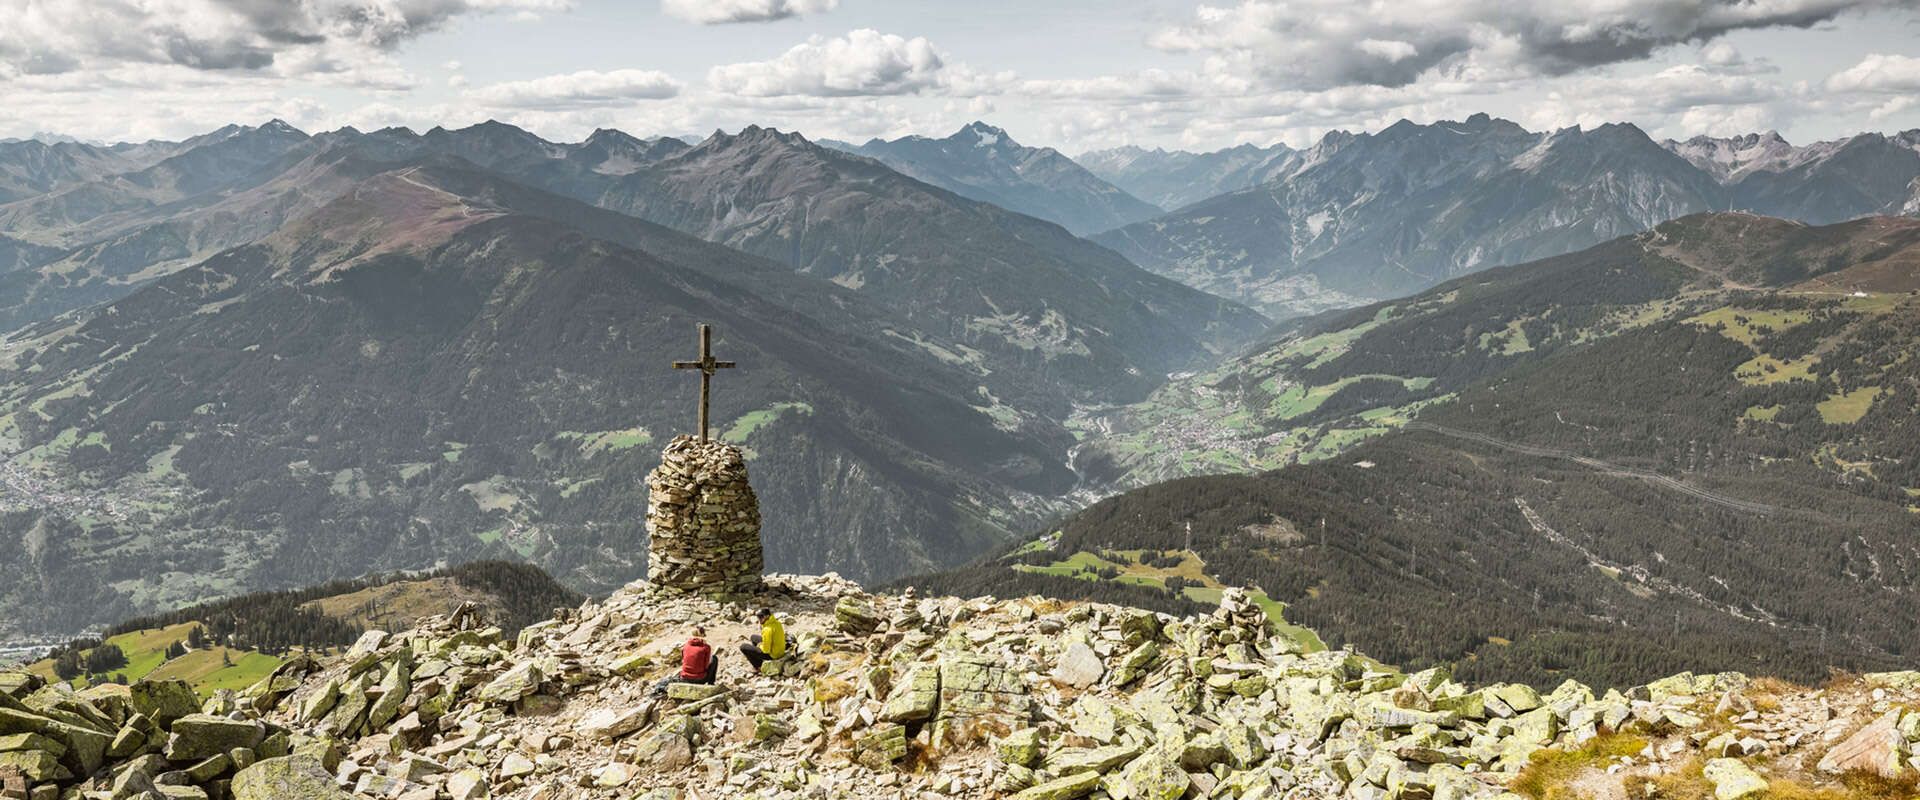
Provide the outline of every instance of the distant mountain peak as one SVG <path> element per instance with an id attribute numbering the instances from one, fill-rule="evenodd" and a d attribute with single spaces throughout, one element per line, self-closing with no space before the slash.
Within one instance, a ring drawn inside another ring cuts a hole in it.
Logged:
<path id="1" fill-rule="evenodd" d="M 635 145 L 645 144 L 642 140 L 618 129 L 608 128 L 596 128 L 584 141 L 588 143 L 610 144 L 617 143 Z"/>
<path id="2" fill-rule="evenodd" d="M 797 131 L 785 132 L 773 127 L 764 127 L 757 125 L 748 125 L 737 134 L 730 136 L 719 130 L 703 144 L 718 143 L 723 145 L 737 143 L 744 144 L 775 143 L 791 146 L 814 144 Z"/>
<path id="3" fill-rule="evenodd" d="M 1003 145 L 1010 147 L 1020 147 L 1003 129 L 982 121 L 975 121 L 962 128 L 948 139 L 965 141 L 970 138 L 975 146 L 988 147 Z"/>
<path id="4" fill-rule="evenodd" d="M 278 133 L 288 133 L 304 135 L 304 132 L 282 119 L 278 118 L 274 118 L 257 128 L 258 131 Z"/>

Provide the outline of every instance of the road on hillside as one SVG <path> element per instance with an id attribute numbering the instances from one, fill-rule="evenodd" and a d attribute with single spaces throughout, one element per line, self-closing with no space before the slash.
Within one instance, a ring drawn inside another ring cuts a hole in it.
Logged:
<path id="1" fill-rule="evenodd" d="M 1409 430 L 1419 430 L 1459 439 L 1467 440 L 1526 455 L 1570 461 L 1608 475 L 1641 479 L 1660 487 L 1740 512 L 1764 516 L 1777 513 L 1779 509 L 1771 505 L 1738 499 L 1688 484 L 1673 478 L 1650 471 L 1623 467 L 1604 461 L 1563 450 L 1515 443 L 1493 437 L 1486 434 L 1461 430 L 1419 421 L 1411 421 L 1404 426 Z"/>

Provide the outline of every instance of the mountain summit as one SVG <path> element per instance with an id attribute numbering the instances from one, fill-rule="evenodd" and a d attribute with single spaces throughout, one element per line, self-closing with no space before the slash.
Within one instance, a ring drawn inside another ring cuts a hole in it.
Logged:
<path id="1" fill-rule="evenodd" d="M 1167 615 L 1120 605 L 1042 600 L 872 594 L 837 578 L 775 575 L 743 605 L 662 594 L 641 583 L 524 628 L 511 640 L 470 607 L 392 634 L 370 630 L 343 656 L 297 657 L 244 691 L 222 690 L 202 704 L 183 681 L 145 681 L 115 690 L 61 691 L 26 673 L 0 673 L 0 720 L 18 734 L 0 772 L 0 790 L 73 787 L 94 776 L 124 789 L 165 784 L 171 796 L 207 785 L 236 800 L 350 800 L 356 798 L 759 797 L 819 796 L 865 800 L 936 796 L 1021 800 L 1336 797 L 1544 800 L 1586 791 L 1679 797 L 1817 796 L 1861 800 L 1909 792 L 1917 769 L 1900 755 L 1920 742 L 1920 672 L 1881 672 L 1815 690 L 1737 673 L 1677 674 L 1632 687 L 1593 687 L 1568 679 L 1546 692 L 1523 684 L 1470 685 L 1440 666 L 1406 673 L 1351 651 L 1304 646 L 1275 627 L 1276 614 L 1236 587 L 1221 591 L 1217 607 Z M 752 608 L 767 608 L 788 630 L 788 652 L 753 669 L 722 653 L 714 682 L 676 682 L 684 660 L 757 631 Z"/>
<path id="2" fill-rule="evenodd" d="M 911 136 L 889 141 L 875 138 L 860 146 L 838 145 L 842 150 L 874 158 L 907 175 L 972 199 L 1061 224 L 1076 235 L 1087 235 L 1156 216 L 1161 209 L 1138 199 L 1098 177 L 1052 148 L 1033 148 L 1020 145 L 1005 130 L 977 120 L 943 139 Z"/>

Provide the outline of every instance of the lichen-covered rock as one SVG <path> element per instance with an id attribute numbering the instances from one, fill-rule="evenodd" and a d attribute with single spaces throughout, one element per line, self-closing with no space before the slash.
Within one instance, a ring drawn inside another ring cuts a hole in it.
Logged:
<path id="1" fill-rule="evenodd" d="M 837 630 L 857 636 L 871 633 L 877 629 L 883 620 L 871 604 L 852 597 L 842 597 L 834 607 L 835 626 Z"/>
<path id="2" fill-rule="evenodd" d="M 886 721 L 905 724 L 925 721 L 932 718 L 937 710 L 940 693 L 940 667 L 935 664 L 918 664 L 913 667 L 902 681 L 894 687 L 880 714 L 880 718 Z"/>
<path id="3" fill-rule="evenodd" d="M 1019 792 L 1013 796 L 1014 800 L 1071 800 L 1089 795 L 1098 787 L 1101 777 L 1099 772 L 1087 771 L 1072 774 L 1030 787 Z"/>
<path id="4" fill-rule="evenodd" d="M 372 729 L 382 729 L 397 716 L 400 709 L 405 702 L 410 683 L 411 662 L 405 658 L 399 658 L 392 662 L 377 688 L 380 697 L 372 703 L 368 711 L 368 726 Z"/>
<path id="5" fill-rule="evenodd" d="M 236 774 L 230 785 L 232 800 L 353 800 L 353 796 L 336 785 L 333 777 L 326 772 L 319 761 L 298 756 L 262 760 Z"/>
<path id="6" fill-rule="evenodd" d="M 40 677 L 29 672 L 17 670 L 0 670 L 0 693 L 17 698 L 22 697 L 37 690 L 43 686 L 44 682 Z"/>
<path id="7" fill-rule="evenodd" d="M 1112 684 L 1117 687 L 1124 687 L 1143 676 L 1152 665 L 1160 658 L 1160 647 L 1156 642 L 1146 641 L 1130 651 L 1124 658 L 1112 677 Z"/>
<path id="8" fill-rule="evenodd" d="M 175 720 L 199 712 L 201 705 L 201 700 L 190 684 L 182 680 L 154 680 L 149 679 L 136 682 L 129 687 L 129 702 L 132 708 L 152 720 L 161 727 L 170 727 Z"/>
<path id="9" fill-rule="evenodd" d="M 1040 756 L 1040 730 L 1033 728 L 1026 728 L 1014 732 L 995 741 L 994 748 L 996 756 L 1003 764 L 1030 767 L 1038 761 Z"/>
<path id="10" fill-rule="evenodd" d="M 29 780 L 36 782 L 47 782 L 63 780 L 71 777 L 71 773 L 61 766 L 57 756 L 49 752 L 37 750 L 0 751 L 0 769 L 13 768 L 18 770 Z"/>
<path id="11" fill-rule="evenodd" d="M 715 685 L 676 682 L 669 685 L 667 695 L 669 699 L 685 702 L 699 702 L 728 692 L 727 688 Z"/>
<path id="12" fill-rule="evenodd" d="M 871 731 L 857 740 L 854 745 L 855 761 L 871 769 L 880 770 L 888 769 L 891 763 L 905 757 L 907 750 L 906 732 L 904 727 L 896 724 L 886 723 L 874 727 Z"/>
<path id="13" fill-rule="evenodd" d="M 545 680 L 545 675 L 534 661 L 526 661 L 518 664 L 500 675 L 481 689 L 476 696 L 482 701 L 498 703 L 512 703 L 537 691 Z"/>
<path id="14" fill-rule="evenodd" d="M 185 716 L 173 723 L 165 749 L 165 757 L 172 762 L 192 762 L 224 754 L 235 748 L 250 748 L 261 742 L 265 735 L 264 727 L 258 721 L 244 721 L 203 714 Z"/>
<path id="15" fill-rule="evenodd" d="M 768 742 L 784 739 L 793 734 L 795 730 L 795 725 L 779 717 L 768 714 L 757 714 L 754 719 L 753 740 L 757 742 Z"/>
<path id="16" fill-rule="evenodd" d="M 1716 800 L 1747 800 L 1761 795 L 1767 791 L 1769 785 L 1767 780 L 1756 773 L 1739 760 L 1730 758 L 1716 758 L 1708 761 L 1703 768 L 1703 776 L 1713 787 Z"/>
<path id="17" fill-rule="evenodd" d="M 1109 795 L 1117 800 L 1177 800 L 1185 794 L 1191 785 L 1191 780 L 1179 761 L 1179 748 L 1162 745 L 1149 750 L 1124 766 L 1117 776 L 1110 776 L 1102 783 Z"/>
<path id="18" fill-rule="evenodd" d="M 1622 780 L 1672 772 L 1688 759 L 1766 758 L 1767 772 L 1825 787 L 1839 779 L 1808 773 L 1821 754 L 1858 755 L 1905 777 L 1920 717 L 1920 691 L 1895 678 L 1825 690 L 1758 685 L 1752 691 L 1786 693 L 1763 704 L 1738 675 L 1677 676 L 1646 687 L 1604 693 L 1568 680 L 1544 695 L 1521 685 L 1469 686 L 1438 667 L 1403 676 L 1348 650 L 1310 652 L 1280 635 L 1243 592 L 1227 591 L 1218 611 L 1178 619 L 1098 603 L 872 595 L 841 579 L 775 575 L 751 598 L 662 593 L 643 583 L 531 627 L 513 640 L 456 613 L 386 636 L 354 658 L 333 657 L 208 703 L 234 718 L 186 714 L 171 733 L 136 708 L 158 708 L 152 690 L 37 688 L 20 700 L 0 694 L 0 752 L 49 754 L 58 797 L 118 785 L 142 797 L 234 797 L 239 776 L 291 753 L 315 765 L 322 798 L 352 786 L 388 800 L 518 798 L 560 800 L 580 793 L 663 799 L 691 780 L 711 782 L 715 796 L 885 798 L 938 796 L 1150 800 L 1201 797 L 1513 800 L 1502 790 L 1543 748 L 1570 749 L 1617 732 L 1649 741 L 1595 780 Z M 676 684 L 658 701 L 645 693 L 687 626 L 705 623 L 729 643 L 753 629 L 752 610 L 762 605 L 783 615 L 796 653 L 774 677 L 728 670 L 719 686 Z M 257 743 L 169 763 L 157 750 L 184 757 L 202 728 L 257 723 L 267 735 Z M 22 767 L 46 775 L 48 758 L 33 754 L 0 769 L 0 781 L 26 789 Z M 1715 783 L 1743 800 L 1758 800 L 1734 766 L 1713 765 Z"/>

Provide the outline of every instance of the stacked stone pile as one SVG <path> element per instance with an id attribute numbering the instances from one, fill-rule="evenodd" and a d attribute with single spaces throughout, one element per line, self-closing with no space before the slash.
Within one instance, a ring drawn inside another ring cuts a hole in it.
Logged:
<path id="1" fill-rule="evenodd" d="M 1665 797 L 1656 781 L 1684 776 L 1724 800 L 1763 800 L 1785 781 L 1830 789 L 1848 773 L 1875 773 L 1897 783 L 1920 774 L 1920 672 L 1880 673 L 1814 690 L 1730 674 L 1673 676 L 1625 691 L 1598 692 L 1570 680 L 1545 693 L 1523 685 L 1462 686 L 1440 668 L 1405 674 L 1348 651 L 1309 651 L 1277 632 L 1244 593 L 1229 589 L 1215 613 L 1181 619 L 1125 607 L 1044 600 L 872 595 L 841 579 L 770 575 L 755 596 L 727 599 L 666 592 L 645 582 L 523 630 L 515 641 L 458 613 L 395 636 L 372 632 L 346 654 L 197 707 L 174 688 L 70 693 L 13 675 L 0 675 L 0 735 L 0 765 L 0 786 L 10 798 L 168 798 L 662 800 L 996 797 L 1020 800 L 1156 800 L 1326 798 L 1445 800 L 1513 797 L 1520 776 L 1546 752 L 1597 747 L 1577 787 L 1531 787 L 1534 796 Z M 649 688 L 679 663 L 672 647 L 696 623 L 723 637 L 752 631 L 751 610 L 764 604 L 786 618 L 794 652 L 759 673 L 724 661 L 718 686 L 677 684 L 659 698 Z M 35 717 L 28 738 L 11 736 L 25 714 Z"/>
<path id="2" fill-rule="evenodd" d="M 750 594 L 757 586 L 764 566 L 760 535 L 760 516 L 756 498 L 749 484 L 742 450 L 723 443 L 683 435 L 672 440 L 662 452 L 662 463 L 648 475 L 649 505 L 647 524 L 650 537 L 648 578 L 656 587 L 673 592 L 721 595 Z"/>

